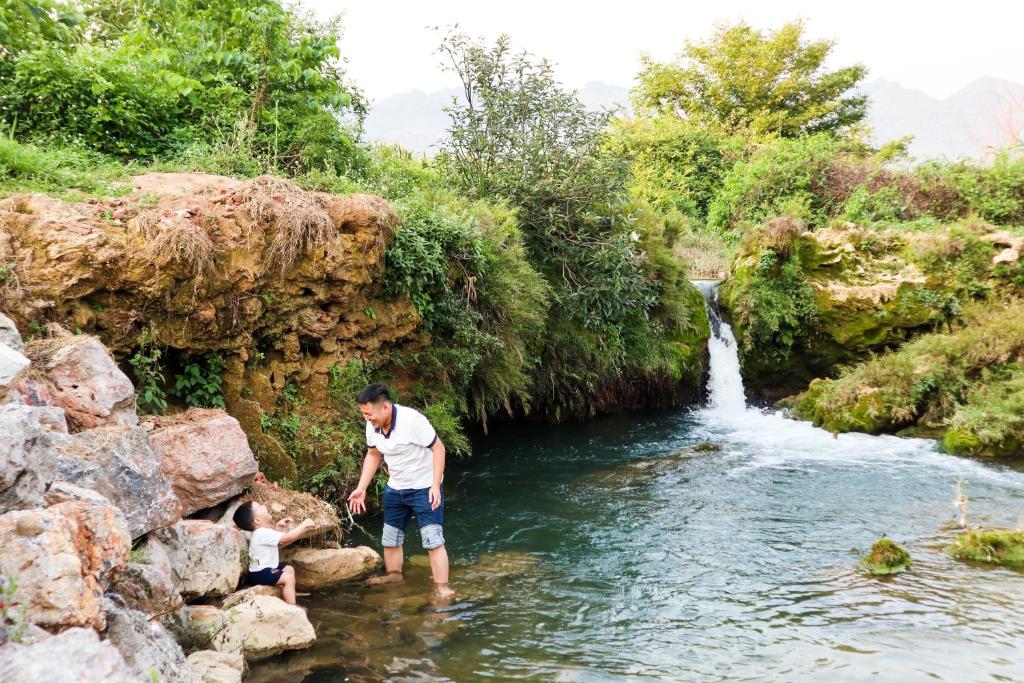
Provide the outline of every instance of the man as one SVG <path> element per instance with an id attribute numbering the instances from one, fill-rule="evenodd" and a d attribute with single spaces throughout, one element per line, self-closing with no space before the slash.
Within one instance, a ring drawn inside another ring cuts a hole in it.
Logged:
<path id="1" fill-rule="evenodd" d="M 356 398 L 366 423 L 367 451 L 358 485 L 348 498 L 349 508 L 357 514 L 365 511 L 366 491 L 383 459 L 387 464 L 389 479 L 382 495 L 384 522 L 382 538 L 386 575 L 373 582 L 402 581 L 403 545 L 407 523 L 412 515 L 416 516 L 423 546 L 427 551 L 437 594 L 442 598 L 453 594 L 449 586 L 449 564 L 443 537 L 443 501 L 441 488 L 445 463 L 445 448 L 428 419 L 414 409 L 394 403 L 386 387 L 381 384 L 369 384 Z"/>

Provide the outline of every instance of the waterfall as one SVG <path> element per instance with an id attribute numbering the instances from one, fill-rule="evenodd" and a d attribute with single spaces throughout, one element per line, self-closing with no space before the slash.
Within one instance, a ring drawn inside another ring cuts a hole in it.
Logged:
<path id="1" fill-rule="evenodd" d="M 734 416 L 744 413 L 747 409 L 737 350 L 737 345 L 731 326 L 722 320 L 718 303 L 718 281 L 710 280 L 697 280 L 692 283 L 703 293 L 712 334 L 709 340 L 710 368 L 707 388 L 709 393 L 708 410 L 713 413 Z"/>

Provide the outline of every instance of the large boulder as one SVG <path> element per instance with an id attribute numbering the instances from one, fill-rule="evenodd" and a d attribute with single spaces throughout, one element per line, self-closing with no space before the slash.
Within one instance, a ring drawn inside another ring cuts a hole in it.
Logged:
<path id="1" fill-rule="evenodd" d="M 0 344 L 0 399 L 5 398 L 9 392 L 28 371 L 31 362 L 22 353 L 4 344 Z"/>
<path id="2" fill-rule="evenodd" d="M 224 626 L 212 640 L 214 649 L 224 652 L 241 652 L 247 660 L 259 659 L 275 655 L 288 650 L 303 649 L 311 646 L 316 640 L 315 632 L 303 609 L 271 596 L 255 595 L 225 611 L 226 618 Z"/>
<path id="3" fill-rule="evenodd" d="M 0 408 L 0 512 L 45 506 L 44 494 L 55 477 L 57 458 L 56 446 L 67 438 L 63 411 L 57 408 L 10 405 Z"/>
<path id="4" fill-rule="evenodd" d="M 172 613 L 182 608 L 182 599 L 172 576 L 172 567 L 166 548 L 154 538 L 149 538 L 132 556 L 132 560 L 114 577 L 111 590 L 122 596 L 127 606 L 153 616 Z"/>
<path id="5" fill-rule="evenodd" d="M 176 612 L 161 617 L 160 621 L 174 636 L 176 640 L 186 652 L 206 650 L 212 647 L 213 638 L 224 628 L 227 618 L 224 610 L 214 605 L 197 604 L 195 605 L 185 605 Z"/>
<path id="6" fill-rule="evenodd" d="M 125 565 L 130 549 L 130 539 L 125 521 L 116 508 L 87 502 L 65 502 L 49 508 L 9 512 L 0 516 L 0 567 L 5 578 L 14 581 L 16 587 L 7 606 L 16 610 L 25 609 L 29 622 L 49 627 L 84 626 L 103 628 L 104 620 L 99 601 L 112 574 Z"/>
<path id="7" fill-rule="evenodd" d="M 243 533 L 233 526 L 218 524 L 204 520 L 183 520 L 172 526 L 159 531 L 154 535 L 166 548 L 171 563 L 172 578 L 183 598 L 189 600 L 206 596 L 224 596 L 236 590 L 241 574 L 246 543 Z"/>
<path id="8" fill-rule="evenodd" d="M 192 408 L 182 414 L 168 418 L 154 418 L 151 423 L 150 441 L 160 460 L 161 469 L 181 501 L 185 515 L 210 507 L 236 496 L 251 484 L 258 470 L 258 466 L 245 434 L 236 419 L 219 409 Z"/>
<path id="9" fill-rule="evenodd" d="M 97 338 L 86 335 L 67 335 L 35 340 L 28 344 L 27 353 L 40 367 L 48 382 L 50 395 L 57 406 L 64 408 L 70 424 L 76 429 L 89 429 L 109 425 L 134 426 L 139 423 L 134 404 L 134 388 L 130 380 L 118 367 L 105 346 Z"/>
<path id="10" fill-rule="evenodd" d="M 323 588 L 366 576 L 382 565 L 382 559 L 377 552 L 365 545 L 354 548 L 298 548 L 288 553 L 286 561 L 295 568 L 297 587 L 306 590 Z"/>
<path id="11" fill-rule="evenodd" d="M 246 668 L 244 657 L 239 653 L 219 652 L 212 650 L 202 650 L 188 656 L 187 661 L 195 673 L 203 683 L 240 683 Z"/>
<path id="12" fill-rule="evenodd" d="M 5 345 L 22 353 L 25 349 L 22 338 L 15 323 L 11 318 L 0 312 L 0 344 Z"/>
<path id="13" fill-rule="evenodd" d="M 150 620 L 144 613 L 128 608 L 114 597 L 105 597 L 103 603 L 107 626 L 103 635 L 106 640 L 116 646 L 129 666 L 135 669 L 139 680 L 156 680 L 162 683 L 199 683 L 200 679 L 187 663 L 183 650 L 168 631 L 157 620 Z"/>
<path id="14" fill-rule="evenodd" d="M 40 683 L 52 681 L 62 681 L 77 683 L 139 683 L 142 678 L 127 664 L 119 651 L 110 642 L 102 642 L 94 630 L 83 628 L 71 628 L 51 637 L 40 640 L 30 645 L 8 643 L 0 648 L 0 681 L 7 683 Z"/>
<path id="15" fill-rule="evenodd" d="M 126 514 L 133 538 L 152 530 L 170 525 L 181 517 L 180 503 L 159 467 L 159 462 L 151 447 L 146 430 L 140 427 L 113 426 L 89 430 L 65 439 L 58 448 L 59 460 L 56 474 L 57 478 L 101 493 Z"/>

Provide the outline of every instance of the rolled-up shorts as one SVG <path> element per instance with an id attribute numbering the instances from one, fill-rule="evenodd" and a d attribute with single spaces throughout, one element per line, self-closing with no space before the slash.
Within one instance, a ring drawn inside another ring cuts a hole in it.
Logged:
<path id="1" fill-rule="evenodd" d="M 260 585 L 275 586 L 280 579 L 286 565 L 280 562 L 276 568 L 269 567 L 256 571 L 248 571 L 246 577 L 246 584 L 252 586 Z"/>
<path id="2" fill-rule="evenodd" d="M 406 527 L 411 516 L 415 515 L 418 523 L 423 547 L 428 550 L 444 545 L 443 526 L 444 498 L 442 487 L 442 501 L 438 509 L 432 511 L 429 500 L 429 488 L 417 489 L 396 489 L 386 486 L 382 498 L 384 525 L 381 544 L 385 547 L 401 547 L 404 543 Z"/>

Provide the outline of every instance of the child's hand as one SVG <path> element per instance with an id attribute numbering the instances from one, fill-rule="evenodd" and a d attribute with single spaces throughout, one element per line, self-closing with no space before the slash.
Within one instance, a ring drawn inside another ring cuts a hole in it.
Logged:
<path id="1" fill-rule="evenodd" d="M 287 517 L 277 521 L 276 525 L 279 529 L 286 530 L 295 522 L 291 517 Z"/>
<path id="2" fill-rule="evenodd" d="M 300 525 L 301 527 L 308 528 L 312 528 L 316 525 L 315 524 L 312 519 L 306 518 Z"/>

